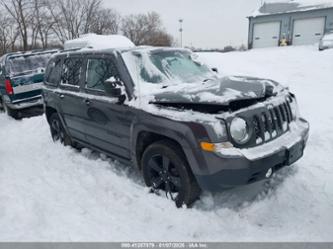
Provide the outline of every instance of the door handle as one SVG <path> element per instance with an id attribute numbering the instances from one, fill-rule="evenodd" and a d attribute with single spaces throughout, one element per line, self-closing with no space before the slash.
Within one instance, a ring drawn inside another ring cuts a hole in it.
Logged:
<path id="1" fill-rule="evenodd" d="M 64 99 L 65 96 L 62 94 L 59 95 L 60 99 Z"/>
<path id="2" fill-rule="evenodd" d="M 90 105 L 91 102 L 90 99 L 85 99 L 84 102 L 86 105 Z"/>

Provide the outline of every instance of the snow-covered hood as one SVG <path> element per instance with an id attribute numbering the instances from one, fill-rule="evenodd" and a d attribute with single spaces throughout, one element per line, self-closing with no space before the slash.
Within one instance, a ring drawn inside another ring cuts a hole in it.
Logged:
<path id="1" fill-rule="evenodd" d="M 274 81 L 266 79 L 242 76 L 231 76 L 212 80 L 201 83 L 183 84 L 166 86 L 159 91 L 154 93 L 154 100 L 150 103 L 161 104 L 173 103 L 186 104 L 205 104 L 228 105 L 234 101 L 265 98 L 273 96 L 283 89 L 281 85 Z"/>

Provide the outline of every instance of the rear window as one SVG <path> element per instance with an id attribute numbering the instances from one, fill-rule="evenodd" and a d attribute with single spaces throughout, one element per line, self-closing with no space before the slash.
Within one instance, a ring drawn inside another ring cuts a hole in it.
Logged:
<path id="1" fill-rule="evenodd" d="M 9 57 L 6 64 L 6 68 L 9 73 L 9 74 L 14 75 L 24 74 L 35 73 L 39 72 L 42 73 L 44 72 L 48 62 L 53 53 L 46 53 L 44 54 L 26 55 Z"/>

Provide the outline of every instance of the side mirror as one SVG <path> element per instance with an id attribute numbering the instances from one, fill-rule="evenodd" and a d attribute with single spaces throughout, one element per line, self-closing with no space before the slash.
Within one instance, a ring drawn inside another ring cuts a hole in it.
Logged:
<path id="1" fill-rule="evenodd" d="M 122 82 L 113 78 L 105 81 L 104 84 L 105 91 L 110 97 L 119 98 L 119 101 L 122 102 L 125 100 L 125 95 L 123 92 L 123 88 L 124 86 Z"/>
<path id="2" fill-rule="evenodd" d="M 213 72 L 218 73 L 218 69 L 214 67 L 214 68 L 211 69 Z"/>

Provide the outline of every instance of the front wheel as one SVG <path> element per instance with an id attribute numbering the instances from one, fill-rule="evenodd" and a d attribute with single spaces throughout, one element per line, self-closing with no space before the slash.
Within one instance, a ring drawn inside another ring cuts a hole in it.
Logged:
<path id="1" fill-rule="evenodd" d="M 165 193 L 168 198 L 175 202 L 177 208 L 182 207 L 185 203 L 188 207 L 195 201 L 197 200 L 200 194 L 200 189 L 189 167 L 185 157 L 178 145 L 168 140 L 163 140 L 150 145 L 145 151 L 142 157 L 141 164 L 144 180 L 147 186 L 152 188 L 154 192 L 158 193 L 161 191 Z"/>
<path id="2" fill-rule="evenodd" d="M 66 146 L 69 145 L 69 146 L 72 145 L 71 139 L 70 138 L 65 130 L 57 113 L 54 113 L 50 116 L 49 121 L 50 129 L 52 138 L 54 142 L 59 141 Z"/>

